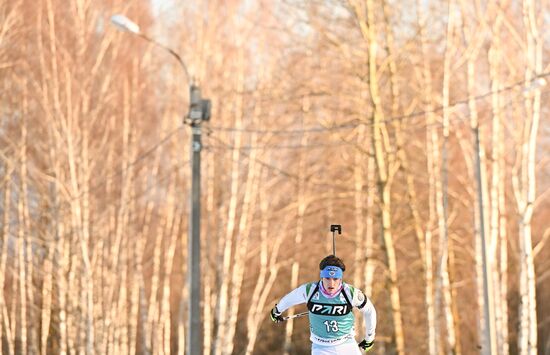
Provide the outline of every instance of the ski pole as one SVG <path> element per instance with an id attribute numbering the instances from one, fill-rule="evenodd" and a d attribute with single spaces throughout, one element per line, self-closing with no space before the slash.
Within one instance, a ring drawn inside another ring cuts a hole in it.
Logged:
<path id="1" fill-rule="evenodd" d="M 301 312 L 303 313 L 299 313 L 294 315 L 283 317 L 284 322 L 285 321 L 296 318 L 302 317 L 308 314 L 310 312 Z"/>
<path id="2" fill-rule="evenodd" d="M 335 231 L 336 233 L 337 231 L 340 236 L 342 229 L 341 225 L 335 224 L 334 224 L 330 226 L 330 231 L 332 232 L 333 240 L 333 254 L 335 257 Z"/>

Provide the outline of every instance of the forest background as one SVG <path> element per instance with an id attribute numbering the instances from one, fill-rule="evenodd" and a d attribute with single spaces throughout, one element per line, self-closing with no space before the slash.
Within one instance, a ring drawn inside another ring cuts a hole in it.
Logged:
<path id="1" fill-rule="evenodd" d="M 309 354 L 309 329 L 305 317 L 278 325 L 270 322 L 268 312 L 282 295 L 304 282 L 318 279 L 318 261 L 332 251 L 330 224 L 343 224 L 343 234 L 337 238 L 337 253 L 348 264 L 344 279 L 369 295 L 379 314 L 374 354 L 487 354 L 491 347 L 498 354 L 550 354 L 550 224 L 550 151 L 548 31 L 550 3 L 540 0 L 419 1 L 371 0 L 202 1 L 0 0 L 0 347 L 5 354 L 163 354 L 184 352 L 188 301 L 187 272 L 190 178 L 190 128 L 182 122 L 189 104 L 188 84 L 179 63 L 161 48 L 131 34 L 118 31 L 108 20 L 119 12 L 138 23 L 144 33 L 179 53 L 206 97 L 212 100 L 212 119 L 203 125 L 202 175 L 201 298 L 205 354 Z M 485 318 L 485 295 L 490 302 L 490 318 Z"/>

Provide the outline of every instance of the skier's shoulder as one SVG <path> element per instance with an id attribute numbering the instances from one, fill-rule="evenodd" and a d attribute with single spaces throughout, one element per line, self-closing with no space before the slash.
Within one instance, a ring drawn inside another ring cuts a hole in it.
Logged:
<path id="1" fill-rule="evenodd" d="M 361 291 L 352 285 L 345 282 L 342 282 L 343 286 L 343 290 L 348 294 L 353 297 L 357 292 L 361 292 Z"/>
<path id="2" fill-rule="evenodd" d="M 308 282 L 302 285 L 301 287 L 303 287 L 305 291 L 306 296 L 308 296 L 316 289 L 318 285 L 318 281 L 314 281 L 312 282 Z"/>
<path id="3" fill-rule="evenodd" d="M 367 300 L 367 298 L 363 292 L 359 289 L 355 287 L 354 286 L 344 282 L 343 285 L 343 292 L 350 296 L 351 302 L 354 306 L 364 306 Z"/>

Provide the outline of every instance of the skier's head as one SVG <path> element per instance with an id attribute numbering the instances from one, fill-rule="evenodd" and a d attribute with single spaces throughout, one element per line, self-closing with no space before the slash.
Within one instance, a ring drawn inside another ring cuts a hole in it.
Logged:
<path id="1" fill-rule="evenodd" d="M 341 273 L 345 272 L 345 265 L 341 259 L 334 255 L 329 255 L 324 258 L 320 261 L 319 268 L 322 272 L 328 266 L 333 266 L 338 268 L 341 269 Z"/>
<path id="2" fill-rule="evenodd" d="M 339 291 L 342 284 L 342 279 L 345 268 L 343 261 L 334 255 L 329 255 L 322 260 L 319 265 L 320 271 L 320 276 L 322 281 L 323 287 L 329 294 L 333 294 Z"/>

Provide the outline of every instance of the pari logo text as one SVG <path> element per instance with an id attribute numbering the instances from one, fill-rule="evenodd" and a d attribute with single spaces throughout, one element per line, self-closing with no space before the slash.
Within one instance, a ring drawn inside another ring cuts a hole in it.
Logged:
<path id="1" fill-rule="evenodd" d="M 322 304 L 312 304 L 310 308 L 310 312 L 311 312 L 318 315 L 345 315 L 349 313 L 350 311 L 349 306 L 346 304 L 342 305 Z"/>

